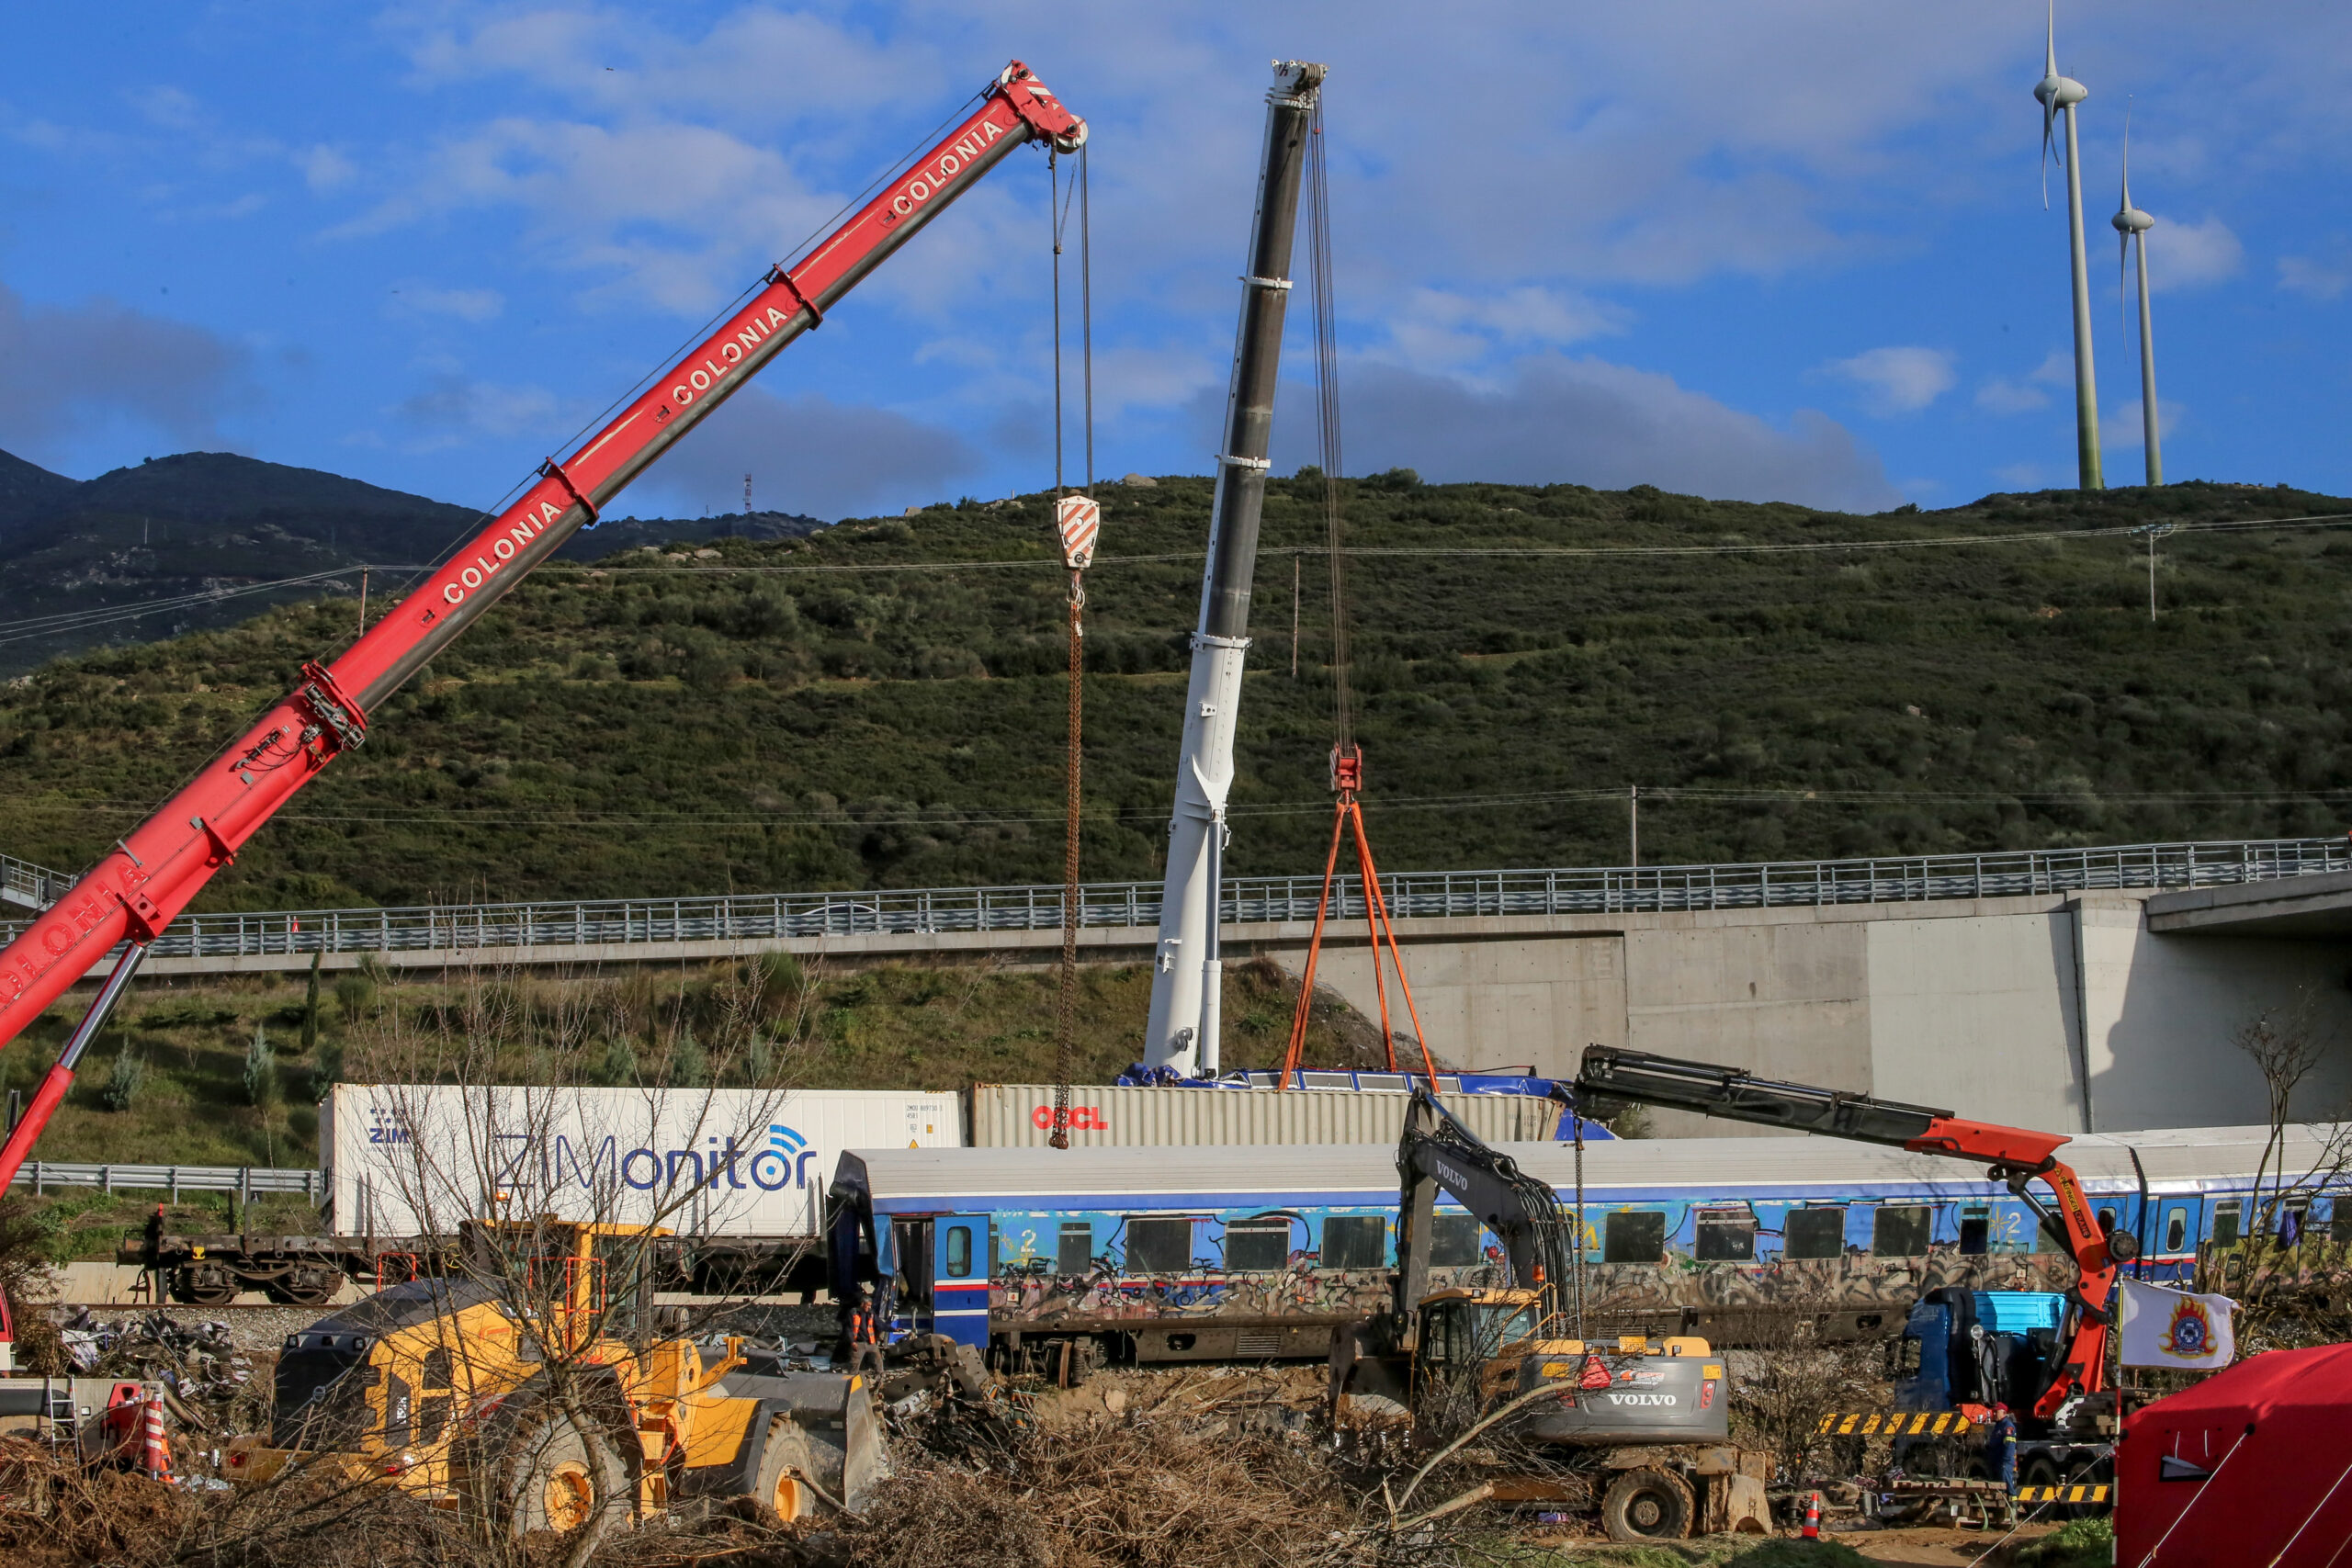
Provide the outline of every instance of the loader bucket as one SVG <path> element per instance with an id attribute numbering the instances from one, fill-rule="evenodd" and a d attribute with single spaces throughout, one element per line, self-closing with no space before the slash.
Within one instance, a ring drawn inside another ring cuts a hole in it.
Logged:
<path id="1" fill-rule="evenodd" d="M 818 1372 L 763 1373 L 741 1371 L 726 1376 L 717 1391 L 729 1397 L 756 1400 L 786 1412 L 807 1437 L 816 1472 L 808 1477 L 829 1497 L 854 1511 L 865 1506 L 874 1485 L 891 1472 L 886 1440 L 869 1384 L 860 1376 Z"/>

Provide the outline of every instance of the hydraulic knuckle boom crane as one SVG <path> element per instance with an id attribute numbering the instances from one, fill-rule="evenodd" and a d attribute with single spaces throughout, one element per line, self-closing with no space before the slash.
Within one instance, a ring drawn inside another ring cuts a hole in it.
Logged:
<path id="1" fill-rule="evenodd" d="M 1588 1048 L 1575 1086 L 1577 1103 L 1596 1115 L 1610 1102 L 1645 1104 L 1987 1164 L 1988 1175 L 2033 1209 L 2045 1231 L 2073 1258 L 2080 1278 L 2068 1295 L 2069 1317 L 2053 1374 L 2035 1400 L 2032 1415 L 2041 1423 L 2055 1422 L 2069 1403 L 2105 1387 L 2105 1354 L 2119 1267 L 2137 1255 L 2137 1239 L 2127 1230 L 2104 1231 L 2095 1216 L 2075 1171 L 2055 1156 L 2068 1137 L 1967 1120 L 1950 1111 L 1816 1087 L 1762 1080 L 1742 1069 L 1596 1045 Z M 2055 1197 L 2054 1208 L 2029 1190 L 2037 1179 Z"/>

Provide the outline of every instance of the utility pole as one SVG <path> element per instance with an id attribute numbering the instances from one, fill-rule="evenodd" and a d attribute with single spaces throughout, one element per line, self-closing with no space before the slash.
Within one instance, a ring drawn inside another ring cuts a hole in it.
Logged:
<path id="1" fill-rule="evenodd" d="M 1639 790 L 1636 784 L 1629 786 L 1629 864 L 1636 870 L 1639 865 L 1639 844 L 1638 829 Z"/>
<path id="2" fill-rule="evenodd" d="M 2145 536 L 2147 539 L 2148 606 L 2152 625 L 2157 618 L 2156 583 L 2155 580 L 2156 559 L 2156 540 L 2175 530 L 2177 525 L 2173 524 L 2151 524 L 2133 529 L 2132 533 Z"/>
<path id="3" fill-rule="evenodd" d="M 359 599 L 358 628 L 361 635 L 365 635 L 367 621 L 367 605 L 368 583 L 368 569 L 363 565 L 362 577 L 362 588 Z"/>

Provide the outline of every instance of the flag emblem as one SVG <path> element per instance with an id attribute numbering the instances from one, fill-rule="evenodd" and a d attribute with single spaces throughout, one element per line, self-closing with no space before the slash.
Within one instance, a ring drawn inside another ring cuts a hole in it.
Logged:
<path id="1" fill-rule="evenodd" d="M 2203 1359 L 2213 1351 L 2212 1324 L 2206 1307 L 2195 1295 L 2185 1296 L 2177 1303 L 2169 1322 L 2157 1343 L 2166 1354 L 2185 1359 Z"/>

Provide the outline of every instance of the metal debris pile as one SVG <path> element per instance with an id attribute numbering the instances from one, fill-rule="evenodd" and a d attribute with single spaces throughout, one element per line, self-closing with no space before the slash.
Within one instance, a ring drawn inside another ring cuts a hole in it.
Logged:
<path id="1" fill-rule="evenodd" d="M 256 1383 L 254 1359 L 236 1348 L 228 1325 L 215 1320 L 188 1324 L 159 1311 L 101 1323 L 84 1306 L 60 1326 L 60 1338 L 77 1375 L 152 1381 L 162 1383 L 179 1420 L 204 1430 L 235 1430 L 238 1422 L 267 1403 L 267 1379 Z"/>

